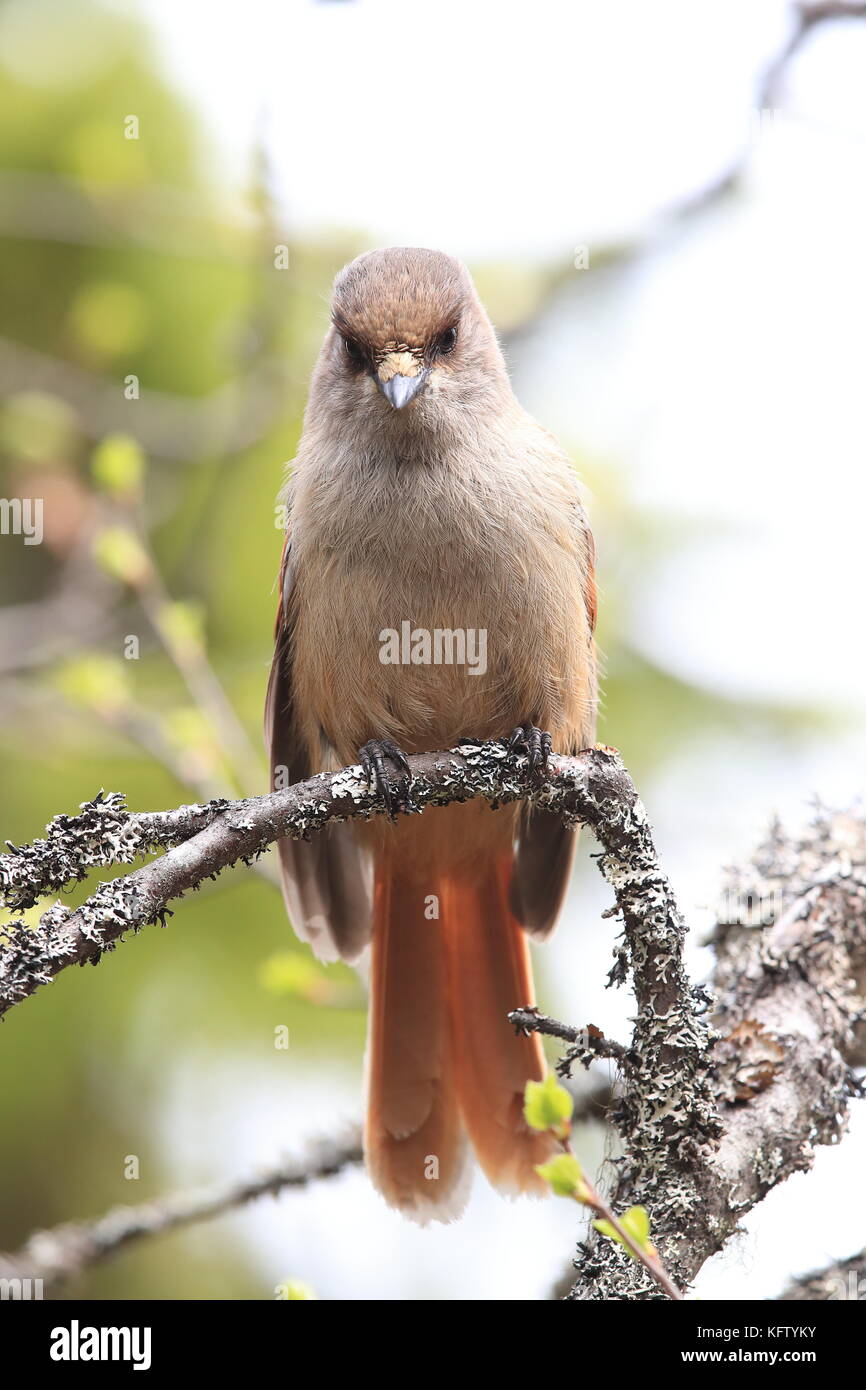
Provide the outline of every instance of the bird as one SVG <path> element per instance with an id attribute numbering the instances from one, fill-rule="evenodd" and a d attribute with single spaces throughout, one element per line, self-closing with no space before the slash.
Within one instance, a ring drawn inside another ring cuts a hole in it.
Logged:
<path id="1" fill-rule="evenodd" d="M 464 264 L 444 252 L 392 246 L 366 252 L 344 267 L 333 282 L 330 321 L 311 381 L 301 438 L 283 492 L 286 526 L 265 724 L 274 787 L 359 763 L 393 814 L 329 827 L 309 842 L 285 838 L 277 842 L 284 893 L 291 925 L 321 960 L 357 962 L 370 971 L 364 1146 L 367 1172 L 387 1203 L 420 1224 L 454 1220 L 466 1205 L 476 1161 L 492 1184 L 509 1195 L 546 1190 L 537 1169 L 551 1156 L 552 1139 L 528 1127 L 522 1110 L 526 1083 L 544 1078 L 545 1062 L 539 1036 L 517 1036 L 506 1015 L 535 1001 L 528 941 L 547 938 L 556 923 L 570 876 L 576 834 L 551 813 L 514 803 L 493 808 L 480 799 L 400 816 L 400 795 L 410 796 L 408 753 L 451 749 L 466 740 L 502 740 L 540 776 L 552 751 L 574 753 L 593 744 L 597 704 L 595 549 L 576 473 L 559 444 L 516 401 L 498 338 Z"/>

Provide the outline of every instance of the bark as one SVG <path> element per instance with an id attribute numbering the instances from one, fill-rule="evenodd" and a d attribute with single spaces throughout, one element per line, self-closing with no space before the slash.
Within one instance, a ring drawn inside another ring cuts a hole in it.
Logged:
<path id="1" fill-rule="evenodd" d="M 617 1164 L 613 1195 L 615 1209 L 641 1201 L 651 1209 L 656 1243 L 672 1275 L 687 1284 L 736 1229 L 740 1220 L 781 1180 L 812 1165 L 815 1145 L 837 1142 L 844 1132 L 849 1097 L 859 1091 L 849 1065 L 858 1048 L 857 1026 L 863 1017 L 864 1001 L 859 991 L 866 954 L 866 823 L 861 815 L 820 813 L 800 837 L 788 838 L 776 826 L 748 866 L 730 875 L 725 901 L 733 907 L 714 935 L 718 962 L 710 983 L 717 999 L 712 1020 L 717 1030 L 710 1061 L 720 1124 L 717 1149 L 694 1157 L 635 1141 L 630 1101 L 615 1115 L 627 1147 Z M 658 1292 L 639 1269 L 629 1268 L 611 1243 L 595 1241 L 581 1250 L 570 1298 L 657 1298 Z M 674 1087 L 674 1105 L 681 1107 L 681 1088 Z"/>
<path id="2" fill-rule="evenodd" d="M 597 1029 L 561 1024 L 515 1001 L 514 1025 L 553 1034 L 572 1044 L 559 1069 L 607 1055 L 619 1068 L 612 1116 L 623 1150 L 611 1164 L 610 1203 L 618 1214 L 637 1202 L 649 1208 L 654 1242 L 674 1280 L 685 1286 L 774 1185 L 811 1164 L 815 1144 L 836 1142 L 843 1132 L 864 1003 L 859 992 L 866 969 L 866 823 L 861 815 L 819 815 L 801 836 L 792 840 L 775 828 L 750 864 L 729 878 L 726 912 L 715 933 L 717 964 L 708 990 L 691 985 L 683 966 L 684 923 L 657 857 L 646 812 L 616 751 L 599 746 L 574 758 L 552 757 L 546 775 L 531 774 L 526 757 L 508 754 L 503 745 L 464 742 L 457 750 L 411 756 L 411 797 L 404 814 L 435 814 L 435 807 L 480 796 L 494 804 L 519 799 L 591 827 L 602 848 L 597 861 L 616 898 L 605 916 L 622 920 L 610 983 L 631 982 L 636 1000 L 634 1031 L 628 1044 L 603 1038 Z M 333 822 L 384 814 L 384 805 L 355 766 L 262 797 L 181 807 L 166 812 L 130 813 L 115 793 L 85 804 L 77 817 L 56 817 L 43 840 L 0 856 L 0 896 L 19 909 L 86 876 L 89 869 L 121 864 L 162 848 L 162 857 L 100 888 L 75 912 L 58 903 L 44 913 L 35 931 L 14 923 L 0 952 L 0 1013 L 25 999 L 69 964 L 95 962 L 129 933 L 171 916 L 169 903 L 234 863 L 250 862 L 280 836 L 309 837 Z M 645 1271 L 610 1241 L 594 1237 L 579 1249 L 569 1299 L 650 1299 L 662 1296 Z"/>
<path id="3" fill-rule="evenodd" d="M 0 855 L 0 896 L 11 910 L 31 907 L 42 897 L 84 879 L 91 868 L 127 864 L 157 849 L 166 849 L 161 857 L 127 875 L 103 884 L 74 912 L 58 901 L 43 914 L 35 931 L 19 921 L 4 929 L 8 942 L 0 951 L 0 1016 L 72 964 L 95 963 L 129 933 L 171 917 L 170 903 L 237 862 L 251 863 L 279 837 L 308 838 L 330 823 L 385 814 L 384 804 L 357 765 L 259 797 L 233 801 L 217 800 L 161 812 L 127 812 L 122 795 L 101 793 L 75 816 L 56 816 L 44 839 Z M 649 828 L 632 783 L 615 750 L 598 747 L 572 758 L 552 757 L 545 777 L 531 774 L 527 757 L 509 754 L 502 743 L 465 743 L 455 750 L 411 756 L 411 799 L 405 814 L 481 796 L 493 804 L 523 799 L 562 816 L 568 824 L 587 823 L 614 851 L 623 819 L 639 815 L 650 847 Z M 628 872 L 614 852 L 610 860 L 611 872 Z"/>

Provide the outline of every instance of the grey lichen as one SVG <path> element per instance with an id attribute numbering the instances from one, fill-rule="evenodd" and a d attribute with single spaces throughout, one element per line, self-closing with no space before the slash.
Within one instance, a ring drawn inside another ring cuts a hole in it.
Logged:
<path id="1" fill-rule="evenodd" d="M 169 812 L 135 814 L 127 811 L 123 794 L 100 791 L 93 800 L 82 803 L 77 815 L 57 815 L 47 826 L 46 837 L 19 848 L 7 841 L 7 852 L 0 856 L 0 896 L 9 910 L 18 911 L 32 907 L 43 895 L 65 889 L 86 877 L 89 869 L 133 862 L 152 849 L 178 843 L 198 831 L 229 806 L 230 802 L 218 800 L 201 805 L 188 805 Z"/>
<path id="2" fill-rule="evenodd" d="M 610 982 L 632 982 L 638 1009 L 631 1041 L 602 1052 L 594 1041 L 586 1052 L 618 1058 L 621 1094 L 613 1111 L 623 1150 L 612 1164 L 611 1202 L 617 1212 L 638 1201 L 649 1208 L 655 1241 L 671 1274 L 683 1285 L 736 1228 L 738 1217 L 788 1174 L 809 1165 L 814 1145 L 839 1138 L 852 1085 L 849 1064 L 861 1042 L 863 976 L 866 972 L 866 830 L 862 816 L 830 817 L 822 812 L 799 842 L 785 838 L 776 826 L 752 864 L 733 877 L 734 890 L 755 902 L 775 893 L 782 908 L 756 931 L 727 914 L 716 935 L 715 1012 L 710 1025 L 710 994 L 690 984 L 683 967 L 684 923 L 657 857 L 646 812 L 615 749 L 595 748 L 572 758 L 553 757 L 543 776 L 499 744 L 465 742 L 453 750 L 411 756 L 410 798 L 399 805 L 400 814 L 421 814 L 427 807 L 482 797 L 492 805 L 521 800 L 592 828 L 600 844 L 599 867 L 613 890 L 616 904 L 604 915 L 622 921 Z M 90 868 L 126 863 L 160 848 L 166 853 L 123 877 L 104 883 L 75 911 L 55 902 L 32 930 L 19 920 L 3 927 L 0 954 L 0 1015 L 71 965 L 95 962 L 128 933 L 170 917 L 169 903 L 236 862 L 250 863 L 281 835 L 307 839 L 334 822 L 385 814 L 382 800 L 356 765 L 258 798 L 183 807 L 164 812 L 130 813 L 119 794 L 101 794 L 72 817 L 56 817 L 43 840 L 0 856 L 0 895 L 16 910 L 80 880 Z M 660 1291 L 615 1243 L 595 1239 L 580 1249 L 571 1299 L 656 1298 Z M 725 1080 L 740 1028 L 752 1029 L 762 1046 Z"/>
<path id="3" fill-rule="evenodd" d="M 122 794 L 101 792 L 91 801 L 83 803 L 77 816 L 57 815 L 48 826 L 45 838 L 19 848 L 7 841 L 7 852 L 0 857 L 0 895 L 11 911 L 32 907 L 41 895 L 64 888 L 85 877 L 89 868 L 133 861 L 140 852 L 140 835 L 130 823 Z"/>
<path id="4" fill-rule="evenodd" d="M 73 816 L 56 816 L 43 839 L 0 855 L 0 894 L 13 911 L 32 906 L 45 894 L 59 891 L 84 878 L 90 868 L 130 863 L 157 849 L 167 850 L 163 857 L 99 888 L 83 905 L 71 912 L 61 906 L 49 909 L 34 930 L 16 921 L 1 931 L 6 943 L 0 947 L 0 1015 L 71 964 L 95 963 L 128 932 L 167 918 L 170 902 L 237 862 L 251 863 L 278 837 L 310 838 L 332 822 L 384 814 L 383 802 L 357 765 L 264 796 L 235 802 L 219 801 L 150 813 L 129 813 L 120 794 L 102 792 Z M 520 799 L 540 802 L 574 822 L 594 813 L 585 792 L 591 777 L 602 777 L 612 754 L 594 749 L 575 759 L 555 759 L 547 779 L 530 772 L 527 758 L 508 754 L 503 745 L 466 742 L 458 749 L 413 756 L 410 799 L 399 807 L 402 814 L 419 814 L 427 807 L 481 796 L 493 804 Z"/>
<path id="5" fill-rule="evenodd" d="M 639 999 L 644 996 L 626 1066 L 632 1073 L 617 1118 L 626 1154 L 615 1167 L 614 1203 L 644 1202 L 652 1212 L 657 1243 L 671 1272 L 686 1283 L 735 1231 L 742 1216 L 782 1180 L 811 1166 L 816 1145 L 837 1142 L 844 1130 L 848 1100 L 854 1087 L 849 1064 L 862 1058 L 861 1026 L 866 955 L 866 822 L 861 811 L 833 814 L 819 808 L 811 825 L 794 837 L 775 824 L 749 864 L 730 871 L 723 896 L 725 910 L 714 937 L 718 960 L 711 983 L 715 1000 L 711 1027 L 701 1040 L 707 997 L 694 991 L 691 1005 L 677 966 L 678 924 L 651 913 L 642 937 L 626 930 L 615 977 L 630 965 Z M 594 1242 L 580 1250 L 571 1298 L 655 1298 L 660 1295 L 611 1243 Z M 659 1006 L 646 996 L 654 984 L 663 993 L 673 990 L 674 1007 Z M 622 887 L 632 874 L 615 866 L 615 880 Z M 708 1091 L 715 1099 L 716 1119 L 703 1103 Z"/>

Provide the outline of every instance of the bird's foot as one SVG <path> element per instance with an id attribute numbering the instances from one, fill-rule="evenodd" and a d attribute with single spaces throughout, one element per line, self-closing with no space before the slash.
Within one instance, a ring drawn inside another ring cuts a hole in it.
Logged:
<path id="1" fill-rule="evenodd" d="M 529 722 L 514 729 L 506 742 L 507 752 L 512 753 L 522 745 L 528 755 L 530 770 L 533 773 L 539 770 L 545 771 L 552 751 L 552 738 L 550 733 L 539 729 Z"/>
<path id="2" fill-rule="evenodd" d="M 404 799 L 408 803 L 411 786 L 411 771 L 406 755 L 395 743 L 388 739 L 374 740 L 367 741 L 359 750 L 359 760 L 369 783 L 383 799 L 389 816 L 392 821 L 396 819 L 396 810 Z M 396 765 L 404 775 L 398 788 L 392 788 L 385 763 L 386 758 Z"/>

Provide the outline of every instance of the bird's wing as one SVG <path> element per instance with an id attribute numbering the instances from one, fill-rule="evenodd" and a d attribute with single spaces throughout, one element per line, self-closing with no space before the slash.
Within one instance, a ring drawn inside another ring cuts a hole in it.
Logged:
<path id="1" fill-rule="evenodd" d="M 562 818 L 550 812 L 535 809 L 521 819 L 511 889 L 512 908 L 524 928 L 534 939 L 543 940 L 552 932 L 557 922 L 570 879 L 578 835 L 563 823 Z M 581 584 L 586 611 L 588 637 L 586 659 L 592 668 L 592 686 L 594 690 L 595 653 L 592 639 L 596 623 L 597 597 L 595 577 L 595 544 L 581 507 L 575 507 L 576 522 L 582 533 L 579 539 L 579 553 L 581 557 Z M 560 750 L 566 755 L 576 754 L 594 734 L 594 729 L 574 732 L 572 746 Z"/>
<path id="2" fill-rule="evenodd" d="M 353 837 L 351 826 L 329 826 L 309 842 L 284 838 L 277 842 L 284 896 L 292 925 L 300 938 L 310 943 L 321 960 L 357 960 L 370 940 L 372 917 L 372 868 L 369 856 Z M 290 535 L 287 531 L 280 568 L 280 593 L 275 632 L 275 648 L 269 679 L 265 711 L 265 738 L 270 757 L 272 787 L 284 787 L 312 776 L 319 769 L 312 766 L 307 746 L 299 731 L 293 695 L 292 668 L 295 583 Z"/>

